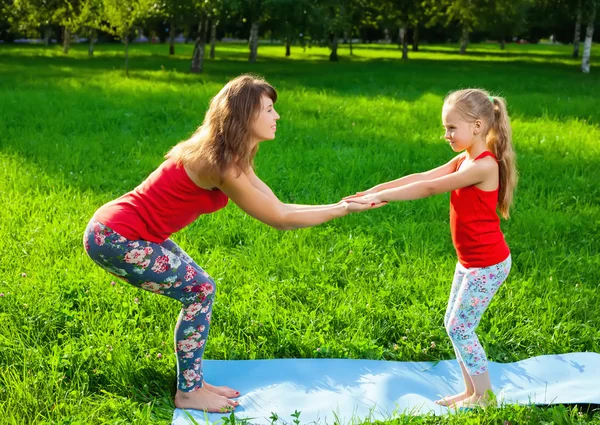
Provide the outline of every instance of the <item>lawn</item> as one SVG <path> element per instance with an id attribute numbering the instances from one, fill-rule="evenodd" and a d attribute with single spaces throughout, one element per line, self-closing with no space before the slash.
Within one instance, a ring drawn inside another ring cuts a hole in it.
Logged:
<path id="1" fill-rule="evenodd" d="M 284 46 L 260 45 L 258 63 L 248 64 L 246 45 L 218 44 L 216 60 L 206 60 L 203 75 L 188 74 L 192 45 L 176 45 L 176 56 L 169 57 L 166 45 L 134 45 L 130 50 L 130 77 L 125 77 L 122 45 L 97 45 L 95 57 L 88 58 L 86 45 L 75 46 L 66 57 L 58 47 L 0 45 L 0 375 L 0 422 L 8 424 L 170 424 L 176 379 L 172 335 L 179 308 L 176 302 L 117 282 L 88 259 L 82 248 L 82 232 L 97 207 L 135 187 L 159 164 L 169 147 L 190 135 L 202 121 L 209 100 L 231 78 L 248 71 L 262 75 L 280 91 L 276 108 L 281 116 L 276 140 L 262 145 L 256 159 L 256 172 L 283 201 L 309 204 L 337 202 L 341 197 L 390 179 L 435 167 L 454 156 L 442 137 L 441 106 L 447 91 L 467 87 L 482 87 L 507 99 L 512 120 L 520 179 L 511 220 L 501 223 L 513 255 L 513 270 L 484 317 L 478 332 L 491 361 L 510 362 L 545 354 L 600 350 L 600 188 L 600 62 L 595 55 L 591 74 L 583 75 L 568 46 L 523 45 L 472 45 L 464 58 L 453 45 L 424 46 L 403 62 L 396 46 L 357 45 L 352 57 L 344 46 L 339 64 L 327 61 L 328 49 L 292 47 L 292 57 L 284 58 Z M 217 281 L 217 296 L 205 359 L 311 358 L 316 357 L 427 361 L 451 359 L 454 355 L 442 323 L 456 258 L 450 238 L 448 220 L 448 194 L 349 216 L 311 229 L 280 232 L 250 218 L 233 204 L 213 215 L 203 217 L 173 237 Z M 510 407 L 446 418 L 420 418 L 425 423 L 477 423 L 481 420 L 542 421 L 600 423 L 600 415 L 561 407 L 549 409 Z"/>

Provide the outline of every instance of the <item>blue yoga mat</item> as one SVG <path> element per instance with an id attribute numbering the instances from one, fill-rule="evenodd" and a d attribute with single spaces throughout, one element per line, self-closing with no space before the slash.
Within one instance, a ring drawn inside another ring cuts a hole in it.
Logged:
<path id="1" fill-rule="evenodd" d="M 270 425 L 273 412 L 286 423 L 293 423 L 292 413 L 300 411 L 299 423 L 346 424 L 358 421 L 390 419 L 399 414 L 447 413 L 448 409 L 433 403 L 442 396 L 454 394 L 464 390 L 460 369 L 456 361 L 426 362 L 402 362 L 340 359 L 276 359 L 272 360 L 218 361 L 206 360 L 203 364 L 205 380 L 216 385 L 227 385 L 241 392 L 240 405 L 235 411 L 236 418 L 249 418 L 249 424 Z M 494 390 L 501 404 L 600 404 L 600 353 L 571 353 L 569 354 L 540 356 L 513 363 L 490 363 L 489 368 Z M 188 412 L 201 424 L 221 422 L 224 414 L 206 414 L 201 411 L 175 409 L 172 425 L 189 425 Z"/>

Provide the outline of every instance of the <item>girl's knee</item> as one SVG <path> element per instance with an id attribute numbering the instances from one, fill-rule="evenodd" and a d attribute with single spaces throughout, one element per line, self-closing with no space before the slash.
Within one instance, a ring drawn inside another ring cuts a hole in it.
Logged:
<path id="1" fill-rule="evenodd" d="M 459 338 L 459 334 L 456 330 L 451 327 L 447 327 L 446 330 L 447 333 L 449 337 L 453 343 L 459 342 L 461 338 Z"/>
<path id="2" fill-rule="evenodd" d="M 467 344 L 475 339 L 475 334 L 471 331 L 458 326 L 448 326 L 446 330 L 450 339 L 454 344 L 458 346 Z"/>

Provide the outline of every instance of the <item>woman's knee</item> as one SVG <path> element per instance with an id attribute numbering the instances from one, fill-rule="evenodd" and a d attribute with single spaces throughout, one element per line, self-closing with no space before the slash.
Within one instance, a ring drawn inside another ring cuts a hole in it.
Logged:
<path id="1" fill-rule="evenodd" d="M 213 300 L 216 292 L 216 284 L 210 276 L 206 275 L 206 279 L 196 280 L 186 284 L 183 288 L 183 292 L 187 295 L 186 299 L 189 304 L 196 303 L 203 303 L 207 301 Z"/>

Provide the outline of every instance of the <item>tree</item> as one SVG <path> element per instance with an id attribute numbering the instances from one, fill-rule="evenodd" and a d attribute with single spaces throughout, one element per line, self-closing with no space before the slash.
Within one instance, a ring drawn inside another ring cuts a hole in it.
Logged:
<path id="1" fill-rule="evenodd" d="M 196 0 L 194 4 L 194 16 L 198 23 L 196 38 L 192 59 L 191 70 L 192 73 L 201 73 L 203 69 L 203 65 L 209 21 L 211 22 L 211 58 L 214 58 L 214 46 L 216 35 L 216 27 L 218 23 L 218 17 L 225 11 L 225 3 L 221 0 Z"/>
<path id="2" fill-rule="evenodd" d="M 432 26 L 440 23 L 446 26 L 456 22 L 461 32 L 460 39 L 460 54 L 465 54 L 469 40 L 470 33 L 475 29 L 479 28 L 481 21 L 481 17 L 484 16 L 487 4 L 485 0 L 424 0 L 424 6 L 427 11 L 427 15 L 429 18 L 428 26 Z"/>
<path id="3" fill-rule="evenodd" d="M 571 42 L 575 42 L 575 37 L 579 41 L 579 36 L 574 37 L 573 22 L 577 28 L 579 0 L 533 0 L 533 5 L 527 13 L 526 23 L 523 31 L 525 38 L 532 42 L 536 42 L 541 38 L 552 34 L 554 41 L 560 41 L 564 43 Z M 574 52 L 576 47 L 574 44 Z"/>
<path id="4" fill-rule="evenodd" d="M 390 0 L 379 3 L 382 5 L 381 16 L 385 26 L 389 25 L 395 28 L 398 28 L 398 43 L 399 47 L 402 51 L 402 59 L 407 60 L 408 58 L 408 33 L 409 27 L 416 27 L 418 23 L 418 17 L 419 5 L 413 0 Z"/>
<path id="5" fill-rule="evenodd" d="M 201 73 L 203 69 L 203 62 L 204 58 L 206 41 L 206 37 L 208 22 L 207 16 L 201 13 L 198 19 L 198 25 L 196 38 L 193 52 L 191 65 L 190 72 L 195 73 Z"/>
<path id="6" fill-rule="evenodd" d="M 328 60 L 335 62 L 339 60 L 338 54 L 339 36 L 348 33 L 352 27 L 352 18 L 354 4 L 353 0 L 325 0 L 319 3 L 319 6 L 313 8 L 313 12 L 314 20 L 317 25 L 312 25 L 313 30 L 319 39 L 327 39 L 331 52 Z"/>
<path id="7" fill-rule="evenodd" d="M 573 44 L 573 58 L 577 58 L 579 56 L 579 52 L 580 40 L 581 36 L 580 32 L 582 17 L 582 0 L 578 0 L 577 4 L 576 17 Z"/>
<path id="8" fill-rule="evenodd" d="M 88 51 L 88 56 L 93 56 L 94 52 L 94 44 L 97 39 L 97 30 L 101 28 L 101 15 L 100 13 L 102 4 L 100 0 L 90 0 L 88 3 L 90 8 L 85 12 L 89 14 L 89 18 L 86 21 L 86 25 L 84 30 L 87 34 L 89 38 Z"/>
<path id="9" fill-rule="evenodd" d="M 275 31 L 282 35 L 285 42 L 285 56 L 288 57 L 291 55 L 291 43 L 296 40 L 300 33 L 304 34 L 306 30 L 308 11 L 311 6 L 309 0 L 275 0 L 272 4 L 273 21 Z"/>
<path id="10" fill-rule="evenodd" d="M 469 35 L 476 26 L 478 22 L 477 5 L 475 1 L 467 0 L 453 0 L 449 2 L 447 11 L 448 15 L 448 20 L 455 20 L 458 22 L 461 29 L 460 48 L 460 53 L 461 55 L 466 53 L 467 46 L 469 39 Z"/>
<path id="11" fill-rule="evenodd" d="M 250 23 L 249 46 L 249 62 L 256 62 L 258 51 L 258 41 L 260 26 L 270 19 L 273 3 L 277 0 L 228 0 L 228 6 L 237 13 L 242 22 L 246 23 L 246 22 Z"/>
<path id="12" fill-rule="evenodd" d="M 506 37 L 511 38 L 517 35 L 525 29 L 526 17 L 529 10 L 533 5 L 533 0 L 495 0 L 493 7 L 489 9 L 489 13 L 486 17 L 486 22 L 482 23 L 491 35 L 498 38 L 500 43 L 500 48 L 504 50 Z"/>
<path id="13" fill-rule="evenodd" d="M 186 22 L 186 18 L 189 21 L 189 17 L 193 15 L 195 5 L 194 2 L 187 0 L 162 0 L 156 4 L 157 12 L 159 15 L 167 20 L 169 24 L 169 55 L 175 55 L 175 37 L 177 29 L 178 28 L 186 23 L 190 23 L 192 22 Z"/>
<path id="14" fill-rule="evenodd" d="M 14 0 L 11 8 L 8 9 L 8 20 L 14 31 L 27 33 L 36 32 L 40 29 L 43 34 L 44 44 L 48 46 L 52 30 L 52 21 L 54 12 L 58 5 L 58 0 Z"/>
<path id="15" fill-rule="evenodd" d="M 380 6 L 380 0 L 351 0 L 347 6 L 345 16 L 345 22 L 343 23 L 344 33 L 344 42 L 349 42 L 350 54 L 352 57 L 353 53 L 353 44 L 352 40 L 355 34 L 359 34 L 361 28 L 371 27 L 376 28 L 377 26 L 377 19 L 378 9 Z"/>
<path id="16" fill-rule="evenodd" d="M 208 13 L 208 16 L 210 20 L 211 31 L 210 32 L 210 52 L 209 56 L 211 60 L 215 58 L 215 51 L 217 35 L 217 28 L 222 19 L 226 17 L 230 17 L 229 4 L 224 0 L 212 0 L 210 4 L 210 9 Z"/>
<path id="17" fill-rule="evenodd" d="M 128 66 L 129 58 L 128 54 L 129 40 L 129 36 L 133 27 L 157 11 L 154 7 L 156 5 L 150 0 L 102 0 L 102 15 L 106 21 L 100 27 L 105 31 L 122 40 L 125 45 L 125 72 L 128 77 Z"/>
<path id="18" fill-rule="evenodd" d="M 68 54 L 72 35 L 84 31 L 88 33 L 90 37 L 90 47 L 88 54 L 93 55 L 93 42 L 95 35 L 95 29 L 101 26 L 101 20 L 99 16 L 100 6 L 100 0 L 61 0 L 56 2 L 56 6 L 51 20 L 63 28 L 63 53 Z"/>
<path id="19" fill-rule="evenodd" d="M 596 16 L 597 8 L 597 0 L 588 0 L 586 5 L 587 5 L 588 16 L 587 23 L 586 33 L 582 58 L 582 72 L 586 73 L 590 73 L 590 62 L 592 42 L 594 29 L 594 25 Z"/>

